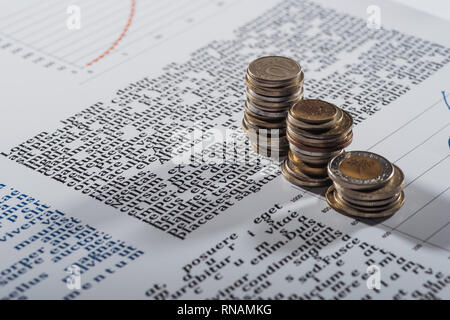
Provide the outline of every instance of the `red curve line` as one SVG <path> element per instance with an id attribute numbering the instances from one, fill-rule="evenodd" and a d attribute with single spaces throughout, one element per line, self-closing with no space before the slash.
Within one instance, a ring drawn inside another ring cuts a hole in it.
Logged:
<path id="1" fill-rule="evenodd" d="M 91 66 L 92 64 L 97 62 L 101 59 L 103 58 L 111 52 L 119 43 L 125 36 L 132 22 L 134 16 L 135 10 L 136 0 L 131 0 L 131 9 L 126 26 L 124 28 L 121 34 L 107 50 L 95 59 L 86 64 L 88 65 L 86 66 Z"/>

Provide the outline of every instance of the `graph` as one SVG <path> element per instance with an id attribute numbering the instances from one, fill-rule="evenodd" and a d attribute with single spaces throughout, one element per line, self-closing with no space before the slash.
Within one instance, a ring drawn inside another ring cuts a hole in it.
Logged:
<path id="1" fill-rule="evenodd" d="M 23 5 L 22 9 L 2 14 L 0 21 L 0 51 L 6 51 L 32 63 L 61 71 L 87 75 L 97 73 L 111 68 L 134 56 L 152 48 L 163 42 L 184 32 L 193 26 L 218 14 L 223 8 L 232 4 L 237 0 L 182 0 L 172 1 L 150 0 L 119 0 L 97 1 L 88 0 L 68 1 L 53 0 L 41 1 L 26 0 Z M 71 26 L 72 21 L 77 21 L 78 25 Z"/>

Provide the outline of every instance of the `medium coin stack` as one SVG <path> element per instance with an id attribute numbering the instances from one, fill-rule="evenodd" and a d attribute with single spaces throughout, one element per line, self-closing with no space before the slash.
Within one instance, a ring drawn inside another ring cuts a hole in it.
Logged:
<path id="1" fill-rule="evenodd" d="M 402 190 L 404 185 L 404 175 L 401 169 L 396 166 L 383 157 L 373 153 L 362 151 L 345 152 L 335 157 L 329 162 L 327 170 L 329 175 L 333 182 L 326 193 L 326 198 L 329 205 L 338 212 L 349 215 L 367 218 L 376 218 L 389 216 L 393 214 L 403 205 L 405 196 Z"/>
<path id="2" fill-rule="evenodd" d="M 303 98 L 303 87 L 304 75 L 300 66 L 297 62 L 289 58 L 276 56 L 269 56 L 259 58 L 250 63 L 247 69 L 246 78 L 246 93 L 247 99 L 245 105 L 245 113 L 242 123 L 243 129 L 249 139 L 251 147 L 258 153 L 271 157 L 282 156 L 286 156 L 288 149 L 288 143 L 286 137 L 286 118 L 289 108 Z"/>
<path id="3" fill-rule="evenodd" d="M 331 181 L 327 172 L 327 165 L 329 160 L 338 155 L 352 142 L 353 134 L 352 132 L 353 120 L 350 114 L 336 106 L 330 103 L 321 100 L 305 99 L 298 102 L 289 110 L 286 122 L 287 126 L 286 134 L 289 144 L 289 152 L 288 157 L 282 166 L 281 170 L 284 177 L 293 184 L 303 187 L 318 187 L 330 185 Z"/>

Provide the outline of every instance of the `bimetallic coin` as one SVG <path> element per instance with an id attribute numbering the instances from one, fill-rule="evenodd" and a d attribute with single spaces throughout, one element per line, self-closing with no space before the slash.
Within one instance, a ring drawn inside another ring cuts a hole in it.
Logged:
<path id="1" fill-rule="evenodd" d="M 251 62 L 247 70 L 248 75 L 253 79 L 264 82 L 290 82 L 299 79 L 302 71 L 300 65 L 294 60 L 286 57 L 274 56 L 265 56 L 257 59 Z"/>
<path id="2" fill-rule="evenodd" d="M 346 189 L 342 187 L 335 182 L 335 186 L 339 193 L 344 194 L 350 198 L 362 201 L 379 201 L 391 198 L 393 195 L 400 193 L 404 186 L 404 175 L 401 169 L 393 163 L 394 172 L 392 177 L 385 185 L 380 188 L 371 190 L 360 190 Z"/>
<path id="3" fill-rule="evenodd" d="M 352 151 L 342 153 L 331 160 L 328 165 L 328 174 L 333 180 L 344 188 L 357 189 L 370 189 L 379 188 L 385 185 L 393 175 L 393 166 L 388 160 L 383 157 L 373 153 L 364 151 Z"/>
<path id="4" fill-rule="evenodd" d="M 294 127 L 299 128 L 304 130 L 315 131 L 323 131 L 331 129 L 335 125 L 342 120 L 343 114 L 342 110 L 338 109 L 336 116 L 331 121 L 319 124 L 313 124 L 305 122 L 299 120 L 294 118 L 289 112 L 287 116 L 287 121 Z"/>
<path id="5" fill-rule="evenodd" d="M 323 123 L 327 122 L 332 121 L 338 112 L 338 107 L 330 103 L 321 100 L 313 99 L 303 99 L 295 104 L 290 110 L 290 113 L 294 119 L 309 123 Z"/>
<path id="6" fill-rule="evenodd" d="M 327 202 L 334 210 L 343 214 L 348 215 L 366 218 L 378 218 L 390 216 L 400 209 L 404 203 L 404 193 L 402 192 L 399 198 L 392 207 L 386 210 L 375 212 L 366 212 L 360 211 L 351 207 L 347 206 L 336 197 L 337 193 L 336 189 L 332 184 L 328 189 L 325 195 Z"/>

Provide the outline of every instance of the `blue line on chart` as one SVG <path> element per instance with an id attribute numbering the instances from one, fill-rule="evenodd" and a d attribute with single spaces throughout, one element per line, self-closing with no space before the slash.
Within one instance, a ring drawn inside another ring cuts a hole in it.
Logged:
<path id="1" fill-rule="evenodd" d="M 443 94 L 444 101 L 450 111 L 450 106 L 448 102 L 447 101 L 445 93 L 445 91 L 442 91 L 442 96 Z"/>

